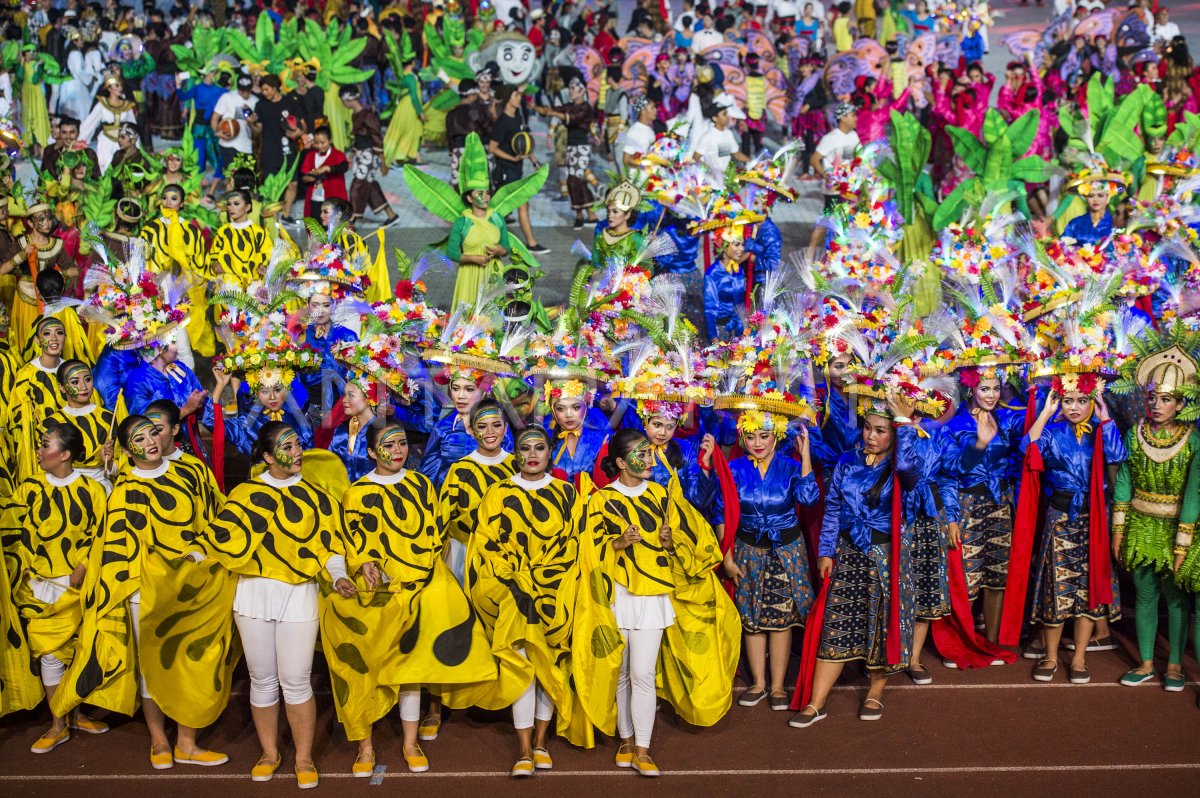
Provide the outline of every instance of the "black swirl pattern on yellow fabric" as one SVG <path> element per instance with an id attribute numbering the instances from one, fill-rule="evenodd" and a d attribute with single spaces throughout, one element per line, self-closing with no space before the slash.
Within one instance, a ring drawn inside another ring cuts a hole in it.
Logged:
<path id="1" fill-rule="evenodd" d="M 588 514 L 588 529 L 594 540 L 606 579 L 615 580 L 635 595 L 661 595 L 674 589 L 670 556 L 661 544 L 658 532 L 665 527 L 671 527 L 673 536 L 679 523 L 679 515 L 669 500 L 666 488 L 656 483 L 646 482 L 643 492 L 637 496 L 626 496 L 611 486 L 593 494 L 589 501 Z M 635 528 L 643 536 L 641 541 L 619 551 L 614 550 L 611 543 L 622 536 L 629 527 Z M 611 585 L 606 592 L 611 598 Z"/>
<path id="2" fill-rule="evenodd" d="M 338 519 L 329 496 L 304 480 L 283 488 L 275 487 L 258 478 L 236 487 L 229 495 L 223 508 L 209 528 L 196 541 L 200 548 L 235 574 L 267 577 L 291 584 L 298 584 L 316 577 L 332 554 L 341 552 L 341 544 L 336 538 Z"/>
<path id="3" fill-rule="evenodd" d="M 322 637 L 338 714 L 350 739 L 361 739 L 369 733 L 370 725 L 390 710 L 404 686 L 424 685 L 438 692 L 447 686 L 479 685 L 493 682 L 496 672 L 489 643 L 463 592 L 439 555 L 441 538 L 437 525 L 434 487 L 426 476 L 408 469 L 400 481 L 382 486 L 365 477 L 350 487 L 342 500 L 342 529 L 348 566 L 360 593 L 351 599 L 342 598 L 324 581 L 321 620 Z M 367 562 L 375 562 L 389 580 L 371 593 L 360 573 Z"/>
<path id="4" fill-rule="evenodd" d="M 183 271 L 203 279 L 209 279 L 204 258 L 204 241 L 197 229 L 190 224 L 177 219 L 173 222 L 168 222 L 160 216 L 144 226 L 140 237 L 147 242 L 147 259 L 153 269 L 160 271 Z M 168 225 L 177 225 L 181 231 L 182 250 L 176 254 L 169 251 L 168 234 Z"/>
<path id="5" fill-rule="evenodd" d="M 216 276 L 219 269 L 225 279 L 237 283 L 243 288 L 261 278 L 272 253 L 272 243 L 265 229 L 254 223 L 242 228 L 226 224 L 219 228 L 213 238 L 209 252 L 207 268 L 210 275 Z"/>
<path id="6" fill-rule="evenodd" d="M 82 415 L 70 415 L 60 408 L 49 415 L 43 425 L 44 429 L 54 424 L 70 423 L 80 430 L 84 438 L 85 456 L 82 460 L 74 462 L 77 468 L 100 468 L 104 466 L 101 456 L 101 449 L 114 432 L 114 413 L 96 404 L 91 411 Z"/>
<path id="7" fill-rule="evenodd" d="M 46 579 L 68 576 L 81 562 L 85 562 L 105 511 L 106 496 L 101 484 L 81 475 L 68 485 L 60 486 L 51 485 L 42 474 L 23 481 L 17 488 L 11 501 L 0 516 L 0 535 L 4 535 L 6 551 L 10 549 L 9 540 L 13 540 L 21 570 Z"/>
<path id="8" fill-rule="evenodd" d="M 233 668 L 239 656 L 232 629 L 232 606 L 235 582 L 217 562 L 193 563 L 182 558 L 200 531 L 208 527 L 218 508 L 218 492 L 209 473 L 170 464 L 161 476 L 147 477 L 130 470 L 120 474 L 108 499 L 100 540 L 93 546 L 82 592 L 83 610 L 79 654 L 72 663 L 51 707 L 57 712 L 66 711 L 83 701 L 127 714 L 136 709 L 138 670 L 144 676 L 149 692 L 163 711 L 178 723 L 199 728 L 213 723 L 227 704 Z M 135 591 L 140 591 L 140 636 L 135 659 L 125 603 Z"/>
<path id="9" fill-rule="evenodd" d="M 17 372 L 11 395 L 0 415 L 4 422 L 10 465 L 14 479 L 18 482 L 37 473 L 36 452 L 45 420 L 61 406 L 62 401 L 55 374 L 45 370 L 32 363 L 28 363 Z"/>
<path id="10" fill-rule="evenodd" d="M 516 473 L 516 458 L 509 454 L 502 462 L 494 464 L 483 464 L 468 456 L 460 459 L 451 465 L 439 495 L 439 504 L 443 533 L 465 545 L 477 524 L 479 505 L 486 490 L 494 484 Z"/>

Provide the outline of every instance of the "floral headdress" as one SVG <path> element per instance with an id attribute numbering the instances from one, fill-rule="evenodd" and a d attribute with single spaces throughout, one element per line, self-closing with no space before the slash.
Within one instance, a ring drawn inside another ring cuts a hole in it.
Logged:
<path id="1" fill-rule="evenodd" d="M 501 285 L 493 282 L 481 286 L 475 304 L 459 307 L 446 320 L 440 336 L 425 356 L 426 360 L 444 368 L 449 379 L 467 379 L 480 384 L 486 376 L 510 377 L 519 375 L 521 357 L 531 331 L 524 325 L 504 323 L 498 301 L 503 290 Z"/>
<path id="2" fill-rule="evenodd" d="M 789 201 L 795 200 L 795 191 L 787 185 L 792 171 L 797 144 L 786 146 L 773 155 L 765 153 L 750 162 L 736 178 L 739 183 L 760 187 Z"/>
<path id="3" fill-rule="evenodd" d="M 792 391 L 791 386 L 798 382 L 811 382 L 811 374 L 803 357 L 805 344 L 796 340 L 768 318 L 754 318 L 757 323 L 747 334 L 732 342 L 715 344 L 705 351 L 709 365 L 707 375 L 721 382 L 712 404 L 718 410 L 740 411 L 737 428 L 743 433 L 764 430 L 771 431 L 778 438 L 784 438 L 789 421 L 795 417 L 815 424 L 817 416 L 816 408 L 808 399 Z"/>
<path id="4" fill-rule="evenodd" d="M 591 346 L 584 340 L 577 339 L 565 325 L 560 323 L 552 333 L 536 336 L 529 341 L 525 355 L 526 362 L 525 375 L 527 379 L 543 380 L 543 398 L 547 405 L 560 398 L 582 398 L 585 405 L 596 388 L 605 382 L 608 374 L 615 373 L 617 369 L 605 351 Z"/>
<path id="5" fill-rule="evenodd" d="M 147 266 L 144 240 L 134 238 L 129 240 L 129 258 L 123 262 L 116 262 L 92 232 L 91 246 L 102 262 L 92 266 L 85 277 L 84 288 L 88 300 L 80 310 L 80 316 L 86 320 L 104 325 L 109 343 L 117 350 L 143 350 L 144 356 L 153 357 L 158 348 L 169 342 L 174 331 L 186 322 L 190 304 L 187 279 L 167 273 L 155 273 Z"/>
<path id="6" fill-rule="evenodd" d="M 1124 191 L 1129 182 L 1128 177 L 1120 171 L 1109 169 L 1107 165 L 1099 155 L 1092 154 L 1093 164 L 1075 173 L 1065 187 L 1069 191 L 1075 191 L 1082 196 L 1089 195 L 1095 188 L 1103 188 L 1111 197 L 1115 197 Z"/>
<path id="7" fill-rule="evenodd" d="M 1038 338 L 1051 350 L 1049 357 L 1042 359 L 1033 376 L 1053 376 L 1054 389 L 1061 393 L 1077 390 L 1084 393 L 1104 389 L 1103 375 L 1113 375 L 1132 354 L 1132 340 L 1139 332 L 1133 328 L 1132 314 L 1126 312 L 1121 319 L 1110 302 L 1120 285 L 1120 274 L 1110 278 L 1096 277 L 1086 285 L 1077 303 L 1060 308 L 1053 314 L 1039 321 Z"/>
<path id="8" fill-rule="evenodd" d="M 310 236 L 308 251 L 305 258 L 294 263 L 292 276 L 302 288 L 301 294 L 327 293 L 335 300 L 363 294 L 372 283 L 368 275 L 370 264 L 364 255 L 351 256 L 342 243 L 343 236 L 349 230 L 349 222 L 337 220 L 336 215 L 325 229 L 314 219 L 305 219 Z"/>
<path id="9" fill-rule="evenodd" d="M 957 304 L 958 336 L 952 336 L 953 347 L 941 349 L 926 365 L 932 370 L 959 371 L 959 379 L 966 387 L 975 387 L 982 379 L 998 379 L 1004 382 L 1011 374 L 1011 367 L 1032 363 L 1042 356 L 1043 348 L 1021 320 L 1016 294 L 1018 278 L 1013 264 L 1004 262 L 984 269 L 976 284 L 964 279 L 947 279 L 947 293 Z"/>
<path id="10" fill-rule="evenodd" d="M 438 260 L 445 257 L 431 252 L 423 253 L 415 263 L 401 249 L 395 248 L 394 253 L 400 279 L 395 285 L 394 298 L 373 304 L 369 313 L 362 316 L 363 331 L 375 330 L 398 338 L 411 346 L 422 346 L 438 340 L 445 317 L 441 311 L 427 304 L 426 285 L 421 278 L 424 272 Z"/>
<path id="11" fill-rule="evenodd" d="M 629 346 L 623 360 L 622 374 L 610 380 L 610 389 L 613 396 L 636 401 L 638 415 L 644 420 L 657 416 L 666 416 L 674 420 L 681 420 L 690 404 L 712 404 L 713 392 L 710 382 L 697 377 L 704 361 L 698 361 L 686 347 L 681 351 L 664 351 L 652 341 L 640 341 Z"/>
<path id="12" fill-rule="evenodd" d="M 403 404 L 411 404 L 419 389 L 417 382 L 408 376 L 411 369 L 405 362 L 406 341 L 398 337 L 382 334 L 366 336 L 359 341 L 339 341 L 331 346 L 330 355 L 335 360 L 348 368 L 350 372 L 347 381 L 356 385 L 363 393 L 374 407 L 384 399 L 383 392 L 388 392 Z"/>

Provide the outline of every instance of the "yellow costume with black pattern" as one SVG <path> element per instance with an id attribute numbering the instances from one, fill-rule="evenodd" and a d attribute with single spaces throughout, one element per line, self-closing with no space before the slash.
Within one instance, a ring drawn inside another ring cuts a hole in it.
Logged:
<path id="1" fill-rule="evenodd" d="M 74 464 L 77 469 L 99 469 L 105 467 L 100 452 L 114 432 L 116 420 L 113 412 L 93 403 L 89 408 L 78 414 L 61 407 L 49 415 L 43 425 L 70 423 L 82 433 L 85 449 L 85 456 L 80 460 L 76 460 Z"/>
<path id="2" fill-rule="evenodd" d="M 4 425 L 5 453 L 9 459 L 11 471 L 15 484 L 37 473 L 36 452 L 46 419 L 60 408 L 63 400 L 60 393 L 56 375 L 57 367 L 49 369 L 41 365 L 39 360 L 34 360 L 21 367 L 15 375 L 13 387 L 4 408 L 0 410 L 0 420 Z"/>
<path id="3" fill-rule="evenodd" d="M 78 359 L 90 365 L 94 364 L 98 350 L 94 350 L 92 342 L 74 307 L 67 307 L 52 316 L 61 321 L 65 332 L 65 338 L 61 356 L 65 359 Z M 37 335 L 31 335 L 26 341 L 20 355 L 26 363 L 41 354 L 41 348 L 37 341 Z M 39 314 L 34 321 L 34 327 L 44 316 Z"/>
<path id="4" fill-rule="evenodd" d="M 639 496 L 626 496 L 611 486 L 593 494 L 589 502 L 586 533 L 579 560 L 592 585 L 602 583 L 603 607 L 612 607 L 614 581 L 635 595 L 670 595 L 676 622 L 665 629 L 658 665 L 657 686 L 660 697 L 670 702 L 682 719 L 695 726 L 711 726 L 720 720 L 732 705 L 731 689 L 740 654 L 741 624 L 737 610 L 713 571 L 723 558 L 711 524 L 685 499 L 676 479 L 671 480 L 669 489 L 650 481 Z M 613 659 L 577 660 L 574 675 L 581 692 L 581 699 L 591 717 L 603 717 L 607 726 L 599 726 L 605 732 L 615 724 L 615 688 L 621 660 L 619 651 Z M 643 541 L 618 552 L 610 545 L 631 526 L 640 531 Z M 674 551 L 668 554 L 658 539 L 659 529 L 671 528 Z"/>
<path id="5" fill-rule="evenodd" d="M 104 515 L 107 495 L 99 483 L 78 472 L 67 485 L 51 484 L 43 472 L 25 480 L 18 486 L 11 502 L 0 516 L 0 532 L 4 535 L 6 551 L 16 562 L 13 590 L 16 605 L 24 622 L 28 661 L 26 667 L 43 655 L 50 654 L 67 664 L 74 658 L 76 638 L 81 622 L 79 590 L 70 588 L 51 605 L 34 597 L 30 581 L 33 576 L 47 580 L 69 577 L 78 565 L 87 562 L 92 544 L 99 532 Z"/>
<path id="6" fill-rule="evenodd" d="M 234 488 L 217 517 L 196 539 L 196 546 L 231 572 L 244 576 L 271 578 L 294 586 L 317 578 L 331 555 L 343 553 L 338 533 L 338 518 L 330 496 L 302 479 L 286 487 L 276 487 L 257 477 Z"/>
<path id="7" fill-rule="evenodd" d="M 494 484 L 513 475 L 517 469 L 515 457 L 510 453 L 501 462 L 493 464 L 482 463 L 468 455 L 452 463 L 440 490 L 438 500 L 442 530 L 444 535 L 466 546 L 477 523 L 479 507 L 485 492 Z"/>
<path id="8" fill-rule="evenodd" d="M 150 695 L 167 716 L 188 727 L 202 728 L 214 723 L 228 703 L 232 674 L 240 650 L 234 639 L 232 608 L 236 581 L 216 561 L 193 563 L 183 555 L 193 548 L 193 540 L 208 528 L 220 506 L 219 493 L 211 476 L 166 461 L 151 473 L 134 468 L 120 474 L 108 499 L 101 536 L 92 549 L 82 591 L 83 611 L 79 649 L 53 699 L 51 709 L 62 716 L 84 702 L 129 715 L 137 709 L 137 675 L 140 671 Z M 140 633 L 135 651 L 127 602 L 140 590 Z"/>
<path id="9" fill-rule="evenodd" d="M 478 524 L 468 543 L 465 589 L 487 632 L 498 669 L 497 680 L 484 688 L 443 691 L 443 702 L 450 707 L 476 705 L 489 710 L 510 706 L 536 678 L 553 702 L 558 712 L 558 733 L 576 745 L 593 746 L 592 724 L 584 714 L 568 676 L 572 672 L 571 645 L 578 596 L 586 608 L 590 591 L 581 590 L 577 559 L 584 508 L 572 484 L 552 479 L 540 487 L 527 488 L 517 483 L 519 475 L 494 484 L 484 495 L 478 513 Z"/>
<path id="10" fill-rule="evenodd" d="M 208 273 L 214 279 L 221 279 L 237 284 L 243 291 L 253 282 L 262 278 L 273 251 L 273 244 L 264 227 L 251 221 L 242 224 L 228 223 L 218 228 L 212 240 L 207 262 Z"/>
<path id="11" fill-rule="evenodd" d="M 435 691 L 451 686 L 490 683 L 497 675 L 487 638 L 462 590 L 439 555 L 442 537 L 438 527 L 434 487 L 427 477 L 409 468 L 395 477 L 377 477 L 373 471 L 350 486 L 342 501 L 342 535 L 346 548 L 347 568 L 360 592 L 368 590 L 360 572 L 365 563 L 375 562 L 388 580 L 375 591 L 344 598 L 331 590 L 323 591 L 320 613 L 321 639 L 329 669 L 338 716 L 352 741 L 368 737 L 372 723 L 385 716 L 398 701 L 399 692 L 426 686 Z"/>
<path id="12" fill-rule="evenodd" d="M 193 352 L 208 357 L 215 355 L 215 336 L 207 318 L 207 282 L 212 279 L 205 256 L 205 243 L 198 230 L 172 210 L 162 209 L 160 215 L 144 226 L 140 235 L 147 243 L 147 262 L 154 271 L 187 275 L 194 283 L 188 292 L 190 303 L 186 330 Z"/>

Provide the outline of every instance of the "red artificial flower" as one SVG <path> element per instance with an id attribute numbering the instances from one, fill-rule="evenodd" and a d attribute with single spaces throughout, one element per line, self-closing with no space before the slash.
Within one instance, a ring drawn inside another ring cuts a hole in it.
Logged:
<path id="1" fill-rule="evenodd" d="M 395 296 L 399 299 L 404 300 L 408 300 L 412 298 L 413 290 L 413 285 L 411 281 L 407 280 L 400 280 L 395 287 Z"/>
<path id="2" fill-rule="evenodd" d="M 966 388 L 975 388 L 980 382 L 980 377 L 978 369 L 974 368 L 968 368 L 962 370 L 960 374 L 960 381 Z"/>
<path id="3" fill-rule="evenodd" d="M 1095 373 L 1083 373 L 1078 376 L 1077 385 L 1079 392 L 1089 395 L 1094 392 L 1097 386 L 1097 379 Z"/>

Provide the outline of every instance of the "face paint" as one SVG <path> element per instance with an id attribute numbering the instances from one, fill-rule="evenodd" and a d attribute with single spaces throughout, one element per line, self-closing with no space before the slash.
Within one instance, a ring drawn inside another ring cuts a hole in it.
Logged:
<path id="1" fill-rule="evenodd" d="M 130 431 L 126 448 L 131 455 L 136 458 L 143 458 L 146 454 L 146 448 L 134 442 L 136 438 L 144 432 L 152 436 L 156 427 L 154 423 L 148 420 L 140 423 Z"/>
<path id="2" fill-rule="evenodd" d="M 65 395 L 70 398 L 75 398 L 79 393 L 79 389 L 70 383 L 77 375 L 84 374 L 90 374 L 90 370 L 86 365 L 80 364 L 67 371 L 64 377 L 62 388 Z"/>
<path id="3" fill-rule="evenodd" d="M 386 430 L 377 442 L 375 451 L 377 458 L 382 462 L 390 464 L 395 458 L 391 451 L 385 448 L 386 444 L 395 440 L 398 444 L 407 445 L 406 433 L 402 428 L 393 427 Z"/>
<path id="4" fill-rule="evenodd" d="M 284 468 L 289 468 L 294 464 L 295 460 L 292 456 L 286 453 L 284 446 L 292 439 L 299 437 L 294 431 L 289 430 L 281 434 L 277 441 L 274 450 L 272 454 L 278 465 Z"/>
<path id="5" fill-rule="evenodd" d="M 625 458 L 631 472 L 642 473 L 646 468 L 646 459 L 649 452 L 649 444 L 643 440 L 636 445 Z"/>
<path id="6" fill-rule="evenodd" d="M 518 436 L 514 446 L 515 451 L 514 454 L 519 468 L 526 464 L 526 459 L 521 450 L 522 445 L 526 439 L 535 438 L 544 440 L 545 436 L 541 430 L 537 428 L 528 428 Z"/>

